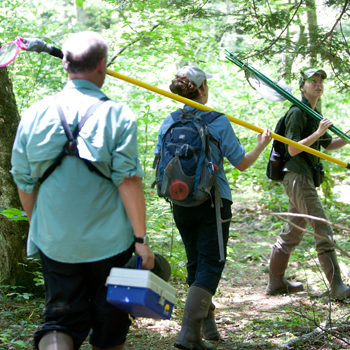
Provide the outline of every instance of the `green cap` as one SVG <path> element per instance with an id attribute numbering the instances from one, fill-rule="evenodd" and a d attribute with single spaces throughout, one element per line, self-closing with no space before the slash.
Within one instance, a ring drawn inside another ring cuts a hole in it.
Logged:
<path id="1" fill-rule="evenodd" d="M 154 269 L 152 270 L 151 271 L 161 278 L 166 282 L 170 279 L 171 275 L 171 267 L 169 263 L 161 254 L 155 253 L 155 256 Z M 137 260 L 138 256 L 134 255 L 124 266 L 124 268 L 128 268 L 133 269 L 137 268 Z"/>
<path id="2" fill-rule="evenodd" d="M 312 76 L 316 74 L 320 74 L 323 80 L 327 78 L 327 75 L 325 71 L 321 69 L 319 69 L 311 68 L 304 71 L 300 71 L 301 75 L 299 81 L 299 87 L 301 87 L 307 79 L 311 78 Z"/>

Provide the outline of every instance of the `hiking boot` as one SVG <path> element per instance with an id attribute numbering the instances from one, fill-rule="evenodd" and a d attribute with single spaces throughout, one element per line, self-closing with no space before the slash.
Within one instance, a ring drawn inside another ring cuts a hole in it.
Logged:
<path id="1" fill-rule="evenodd" d="M 207 317 L 211 303 L 212 293 L 208 291 L 208 290 L 196 285 L 192 285 L 189 290 L 188 296 L 186 301 L 182 323 L 182 327 L 180 333 L 175 341 L 174 346 L 179 349 L 192 350 L 204 350 L 206 349 L 211 350 L 216 348 L 211 344 L 203 341 L 201 335 L 201 330 L 202 320 Z"/>
<path id="2" fill-rule="evenodd" d="M 54 331 L 47 333 L 46 333 L 41 339 L 38 346 L 40 350 L 73 350 L 73 338 L 69 335 L 66 333 Z"/>
<path id="3" fill-rule="evenodd" d="M 218 340 L 220 339 L 220 335 L 217 329 L 216 323 L 215 320 L 215 306 L 212 301 L 208 312 L 208 313 L 207 317 L 203 319 L 202 324 L 202 332 L 205 340 Z"/>
<path id="4" fill-rule="evenodd" d="M 330 285 L 331 293 L 331 298 L 342 301 L 343 300 L 350 297 L 350 288 L 342 281 L 340 268 L 337 259 L 335 250 L 318 255 L 319 261 L 328 281 L 329 281 Z"/>
<path id="5" fill-rule="evenodd" d="M 269 282 L 266 292 L 267 295 L 286 294 L 299 292 L 304 290 L 302 283 L 298 282 L 293 283 L 286 280 L 284 276 L 285 275 L 285 271 L 288 265 L 290 254 L 286 254 L 274 247 L 272 249 L 270 261 Z"/>

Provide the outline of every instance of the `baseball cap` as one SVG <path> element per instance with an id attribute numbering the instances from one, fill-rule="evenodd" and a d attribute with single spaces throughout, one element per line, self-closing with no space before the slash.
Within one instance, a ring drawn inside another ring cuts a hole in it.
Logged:
<path id="1" fill-rule="evenodd" d="M 192 65 L 188 65 L 190 66 L 184 66 L 178 71 L 176 75 L 179 76 L 187 75 L 188 78 L 196 84 L 198 88 L 199 88 L 206 79 L 209 79 L 213 77 L 213 75 L 205 73 L 205 72 L 196 66 Z"/>
<path id="2" fill-rule="evenodd" d="M 151 271 L 154 273 L 165 281 L 167 282 L 170 279 L 171 275 L 171 267 L 169 263 L 161 254 L 155 253 L 154 269 Z M 134 255 L 124 266 L 124 268 L 135 269 L 137 264 L 138 255 Z"/>
<path id="3" fill-rule="evenodd" d="M 301 87 L 307 79 L 312 77 L 312 76 L 316 74 L 320 74 L 323 80 L 327 78 L 327 75 L 325 71 L 321 69 L 311 68 L 300 72 L 301 74 L 299 81 L 299 87 Z"/>

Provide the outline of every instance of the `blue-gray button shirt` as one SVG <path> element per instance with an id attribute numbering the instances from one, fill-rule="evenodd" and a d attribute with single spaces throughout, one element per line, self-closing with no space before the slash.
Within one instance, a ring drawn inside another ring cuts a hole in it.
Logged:
<path id="1" fill-rule="evenodd" d="M 144 174 L 138 159 L 137 126 L 132 112 L 125 104 L 110 100 L 103 103 L 85 123 L 77 138 L 77 146 L 81 157 L 90 161 L 106 176 L 112 179 L 112 182 L 89 170 L 83 161 L 74 156 L 66 156 L 63 161 L 39 188 L 38 197 L 33 211 L 27 246 L 28 256 L 38 257 L 38 248 L 50 258 L 57 261 L 70 263 L 89 262 L 105 259 L 125 251 L 133 243 L 133 231 L 118 192 L 118 187 L 126 177 L 138 176 L 143 178 Z M 36 103 L 27 110 L 19 125 L 12 153 L 12 173 L 17 186 L 24 192 L 31 193 L 46 170 L 62 150 L 67 139 L 60 121 L 53 97 L 48 97 Z M 90 106 L 106 95 L 94 84 L 85 80 L 71 80 L 57 96 L 72 132 Z"/>
<path id="2" fill-rule="evenodd" d="M 222 157 L 226 157 L 233 166 L 240 164 L 243 160 L 245 156 L 245 152 L 244 148 L 235 134 L 230 122 L 226 116 L 222 115 L 215 119 L 215 120 L 208 124 L 208 129 L 210 134 L 219 144 L 219 149 L 210 141 L 214 163 L 217 164 Z M 217 180 L 221 197 L 232 201 L 232 197 L 230 187 L 227 180 L 223 166 L 222 164 L 218 171 Z M 165 118 L 160 128 L 158 135 L 158 142 L 154 151 L 154 155 L 160 151 L 161 141 L 165 132 L 173 122 L 171 115 Z M 189 111 L 192 111 L 196 108 L 185 105 L 184 107 Z M 202 111 L 197 111 L 195 115 L 199 116 L 206 112 Z M 202 104 L 199 100 L 194 102 Z"/>

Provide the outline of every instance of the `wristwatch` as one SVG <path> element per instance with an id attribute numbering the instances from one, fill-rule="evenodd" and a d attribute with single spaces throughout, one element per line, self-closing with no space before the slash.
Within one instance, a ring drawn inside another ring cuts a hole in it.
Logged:
<path id="1" fill-rule="evenodd" d="M 138 237 L 134 236 L 134 242 L 137 243 L 141 243 L 147 245 L 148 245 L 150 240 L 148 235 L 147 234 L 143 237 Z"/>

